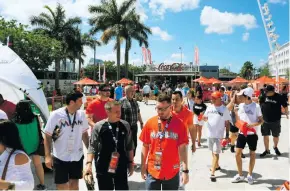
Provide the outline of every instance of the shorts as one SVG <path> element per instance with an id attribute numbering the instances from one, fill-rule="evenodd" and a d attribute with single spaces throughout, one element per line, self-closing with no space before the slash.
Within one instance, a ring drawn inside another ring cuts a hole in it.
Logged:
<path id="1" fill-rule="evenodd" d="M 279 121 L 273 122 L 264 122 L 261 126 L 261 130 L 262 136 L 270 136 L 272 134 L 273 137 L 279 137 L 281 130 L 281 124 L 280 119 Z"/>
<path id="2" fill-rule="evenodd" d="M 208 138 L 208 146 L 209 150 L 210 150 L 215 154 L 220 154 L 222 149 L 221 146 L 220 141 L 222 140 L 219 138 Z"/>
<path id="3" fill-rule="evenodd" d="M 196 125 L 203 126 L 204 122 L 205 121 L 201 120 L 199 122 L 198 117 L 197 115 L 194 115 L 193 120 L 193 124 Z"/>
<path id="4" fill-rule="evenodd" d="M 231 124 L 230 125 L 230 131 L 231 133 L 235 133 L 239 132 L 239 129 L 235 126 Z"/>
<path id="5" fill-rule="evenodd" d="M 145 97 L 149 98 L 149 93 L 147 94 L 143 94 L 143 97 Z"/>
<path id="6" fill-rule="evenodd" d="M 75 161 L 71 162 L 63 161 L 55 157 L 53 159 L 53 163 L 54 179 L 54 183 L 57 184 L 64 184 L 68 182 L 69 182 L 70 179 L 82 179 L 83 164 L 84 156 L 82 156 L 82 157 L 79 161 Z"/>
<path id="7" fill-rule="evenodd" d="M 258 137 L 256 134 L 251 135 L 247 135 L 247 136 L 246 138 L 243 134 L 239 134 L 237 140 L 236 148 L 239 148 L 244 149 L 246 144 L 247 143 L 249 147 L 250 152 L 251 151 L 255 151 L 257 147 Z"/>

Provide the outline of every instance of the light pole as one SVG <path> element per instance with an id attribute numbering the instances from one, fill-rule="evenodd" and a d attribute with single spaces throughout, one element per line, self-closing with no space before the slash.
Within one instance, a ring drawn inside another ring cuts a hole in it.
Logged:
<path id="1" fill-rule="evenodd" d="M 273 32 L 275 32 L 275 27 L 273 27 L 273 21 L 271 20 L 272 16 L 270 13 L 270 11 L 267 3 L 264 3 L 263 7 L 262 8 L 260 0 L 257 0 L 263 23 L 267 38 L 272 57 L 274 64 L 275 69 L 276 67 L 276 81 L 278 82 L 279 75 L 278 70 L 278 65 L 276 62 L 275 50 L 279 49 L 279 44 L 278 46 L 277 40 L 279 36 Z M 279 92 L 279 82 L 277 85 L 278 90 Z M 268 16 L 266 19 L 265 16 Z M 274 48 L 273 46 L 274 44 Z"/>
<path id="2" fill-rule="evenodd" d="M 96 80 L 96 46 L 94 42 L 94 66 L 93 79 Z"/>
<path id="3" fill-rule="evenodd" d="M 179 47 L 179 48 L 181 52 L 181 65 L 182 63 L 182 47 Z"/>
<path id="4" fill-rule="evenodd" d="M 135 65 L 133 60 L 133 81 L 135 81 Z M 134 52 L 134 55 L 136 55 L 136 52 Z"/>

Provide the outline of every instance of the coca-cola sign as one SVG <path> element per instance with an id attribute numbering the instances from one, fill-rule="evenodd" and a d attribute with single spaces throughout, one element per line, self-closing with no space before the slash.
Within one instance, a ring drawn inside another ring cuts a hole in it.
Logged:
<path id="1" fill-rule="evenodd" d="M 157 69 L 160 71 L 182 71 L 185 65 L 183 64 L 178 63 L 174 63 L 170 65 L 167 65 L 163 63 L 161 63 L 158 67 Z"/>

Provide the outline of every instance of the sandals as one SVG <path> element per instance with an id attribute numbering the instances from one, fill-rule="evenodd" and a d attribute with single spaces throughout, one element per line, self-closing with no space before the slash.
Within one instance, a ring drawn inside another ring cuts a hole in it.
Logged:
<path id="1" fill-rule="evenodd" d="M 221 170 L 221 169 L 220 165 L 219 167 L 217 167 L 215 171 Z M 212 169 L 209 170 L 212 171 Z"/>
<path id="2" fill-rule="evenodd" d="M 216 182 L 216 178 L 215 175 L 211 175 L 210 178 L 212 182 Z"/>

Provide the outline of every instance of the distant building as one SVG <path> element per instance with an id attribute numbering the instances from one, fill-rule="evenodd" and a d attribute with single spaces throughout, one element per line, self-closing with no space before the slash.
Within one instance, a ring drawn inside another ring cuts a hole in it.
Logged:
<path id="1" fill-rule="evenodd" d="M 200 68 L 200 75 L 207 78 L 211 78 L 213 77 L 217 79 L 219 78 L 219 66 L 215 66 L 201 65 Z"/>
<path id="2" fill-rule="evenodd" d="M 102 66 L 104 63 L 104 61 L 100 59 L 95 59 L 95 63 L 96 65 L 100 63 Z M 89 61 L 88 65 L 94 65 L 94 58 L 91 58 Z"/>
<path id="3" fill-rule="evenodd" d="M 276 67 L 278 64 L 278 75 L 284 77 L 286 77 L 286 71 L 290 69 L 289 56 L 289 42 L 288 42 L 283 45 L 275 52 L 276 64 L 277 65 L 275 65 L 273 57 L 271 53 L 269 54 L 268 59 L 269 67 L 271 75 L 271 76 L 275 77 L 276 75 Z"/>

